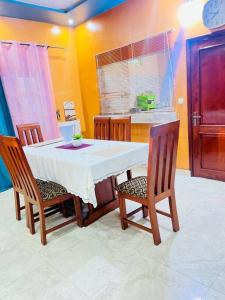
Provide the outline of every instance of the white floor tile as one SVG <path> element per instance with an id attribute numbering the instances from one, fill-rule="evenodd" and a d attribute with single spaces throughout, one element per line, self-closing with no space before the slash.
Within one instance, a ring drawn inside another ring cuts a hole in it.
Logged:
<path id="1" fill-rule="evenodd" d="M 199 178 L 191 178 L 188 172 L 178 171 L 176 178 L 176 190 L 177 204 L 181 230 L 175 234 L 172 230 L 171 221 L 163 216 L 159 216 L 159 220 L 162 243 L 158 248 L 153 244 L 152 235 L 130 226 L 126 231 L 121 230 L 118 209 L 108 214 L 87 228 L 80 228 L 72 224 L 48 236 L 48 245 L 44 247 L 40 245 L 39 226 L 35 235 L 31 236 L 26 227 L 24 213 L 20 222 L 15 220 L 14 204 L 12 190 L 0 194 L 1 209 L 0 218 L 0 299 L 24 300 L 29 299 L 47 300 L 70 299 L 88 300 L 93 299 L 119 299 L 194 300 L 225 299 L 225 245 L 224 241 L 225 223 L 225 183 Z M 146 169 L 142 167 L 134 170 L 134 176 L 146 175 Z M 139 213 L 134 219 L 149 227 L 149 219 L 143 220 Z M 168 202 L 159 203 L 160 209 L 168 210 Z M 128 209 L 135 208 L 135 203 L 127 202 Z M 61 217 L 54 217 L 49 222 L 61 221 Z M 118 180 L 127 180 L 123 174 Z"/>

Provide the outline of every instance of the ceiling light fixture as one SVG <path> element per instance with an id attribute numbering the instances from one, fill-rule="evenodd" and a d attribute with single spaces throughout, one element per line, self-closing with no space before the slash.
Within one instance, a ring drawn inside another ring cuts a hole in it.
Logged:
<path id="1" fill-rule="evenodd" d="M 59 26 L 53 26 L 51 29 L 52 34 L 57 35 L 59 35 L 61 32 L 61 30 Z"/>
<path id="2" fill-rule="evenodd" d="M 188 0 L 179 7 L 178 12 L 178 18 L 183 28 L 189 28 L 199 23 L 202 19 L 203 8 L 204 4 L 203 0 Z"/>

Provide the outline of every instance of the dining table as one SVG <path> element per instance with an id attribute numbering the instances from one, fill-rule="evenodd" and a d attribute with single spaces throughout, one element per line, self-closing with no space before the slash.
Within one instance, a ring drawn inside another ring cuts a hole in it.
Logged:
<path id="1" fill-rule="evenodd" d="M 115 176 L 119 175 L 134 167 L 147 162 L 149 147 L 147 143 L 127 142 L 87 139 L 83 139 L 82 143 L 79 147 L 74 147 L 71 142 L 66 142 L 60 138 L 55 140 L 47 141 L 23 147 L 25 155 L 35 178 L 47 181 L 53 181 L 65 187 L 67 191 L 79 197 L 82 207 L 88 208 L 88 212 L 82 215 L 78 223 L 79 226 L 86 226 L 92 223 L 104 215 L 118 207 L 118 201 L 115 189 Z"/>

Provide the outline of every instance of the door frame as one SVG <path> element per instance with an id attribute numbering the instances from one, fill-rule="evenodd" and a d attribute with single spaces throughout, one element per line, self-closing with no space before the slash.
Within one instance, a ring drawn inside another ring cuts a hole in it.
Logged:
<path id="1" fill-rule="evenodd" d="M 191 86 L 192 88 L 191 75 L 191 53 L 192 45 L 197 43 L 222 36 L 225 36 L 225 29 L 217 31 L 208 34 L 199 36 L 189 39 L 186 40 L 186 55 L 187 75 L 187 100 L 188 120 L 188 133 L 189 153 L 189 166 L 191 174 L 191 176 L 194 176 L 194 167 L 193 146 L 193 135 L 192 108 L 192 93 Z"/>

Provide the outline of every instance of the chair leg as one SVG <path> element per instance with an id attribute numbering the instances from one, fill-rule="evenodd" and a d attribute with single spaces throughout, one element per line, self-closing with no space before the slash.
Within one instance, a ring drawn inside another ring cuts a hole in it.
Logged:
<path id="1" fill-rule="evenodd" d="M 128 222 L 126 221 L 127 217 L 126 208 L 125 198 L 119 196 L 118 198 L 119 202 L 120 212 L 121 226 L 123 230 L 127 229 L 128 227 Z"/>
<path id="2" fill-rule="evenodd" d="M 74 201 L 75 213 L 77 220 L 77 224 L 79 227 L 83 227 L 83 223 L 82 208 L 81 199 L 78 197 L 74 196 Z"/>
<path id="3" fill-rule="evenodd" d="M 157 215 L 156 211 L 155 204 L 151 205 L 150 205 L 148 209 L 149 209 L 149 213 L 150 221 L 152 229 L 153 238 L 154 242 L 155 245 L 159 245 L 161 243 L 161 239 L 160 235 L 158 222 Z"/>
<path id="4" fill-rule="evenodd" d="M 177 213 L 176 202 L 175 194 L 173 191 L 172 194 L 169 198 L 169 204 L 171 217 L 172 221 L 173 231 L 175 232 L 179 231 L 180 227 L 179 226 L 179 222 Z"/>
<path id="5" fill-rule="evenodd" d="M 18 221 L 21 220 L 21 215 L 20 202 L 20 198 L 19 193 L 14 190 L 15 207 L 16 213 L 16 218 Z"/>
<path id="6" fill-rule="evenodd" d="M 127 179 L 130 180 L 132 179 L 132 171 L 131 170 L 127 170 Z"/>
<path id="7" fill-rule="evenodd" d="M 66 218 L 68 217 L 67 214 L 65 207 L 65 203 L 64 202 L 59 205 L 61 205 L 61 209 L 63 217 Z"/>
<path id="8" fill-rule="evenodd" d="M 143 218 L 147 218 L 148 214 L 148 207 L 147 207 L 143 205 L 142 206 L 142 210 Z"/>
<path id="9" fill-rule="evenodd" d="M 28 209 L 29 204 L 26 200 L 25 198 L 24 200 L 25 205 L 26 219 L 26 226 L 29 230 L 30 227 L 29 214 L 29 207 Z"/>
<path id="10" fill-rule="evenodd" d="M 47 244 L 46 233 L 46 227 L 45 220 L 44 209 L 41 207 L 39 207 L 39 211 L 40 225 L 41 237 L 41 241 L 42 245 L 46 245 Z"/>
<path id="11" fill-rule="evenodd" d="M 28 208 L 28 214 L 29 226 L 30 232 L 32 235 L 35 234 L 35 228 L 34 217 L 33 208 L 33 204 L 29 203 L 27 204 Z"/>

